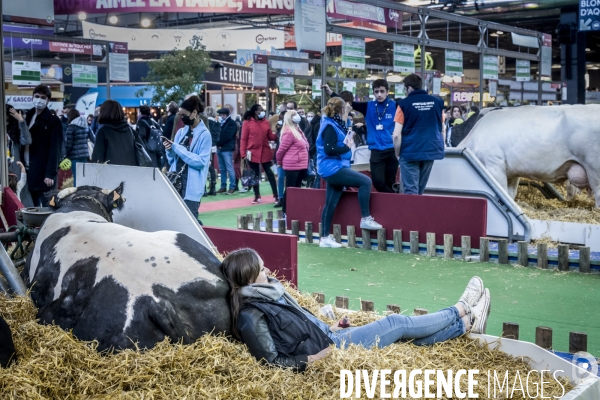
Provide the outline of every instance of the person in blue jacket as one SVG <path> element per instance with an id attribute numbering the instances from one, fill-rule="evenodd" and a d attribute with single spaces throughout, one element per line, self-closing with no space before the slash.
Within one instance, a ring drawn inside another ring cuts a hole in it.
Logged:
<path id="1" fill-rule="evenodd" d="M 178 113 L 185 126 L 178 130 L 173 141 L 167 140 L 163 141 L 170 166 L 170 172 L 182 171 L 182 197 L 193 215 L 197 219 L 201 199 L 204 193 L 210 161 L 212 138 L 210 132 L 198 115 L 205 110 L 199 96 L 191 96 L 180 105 Z"/>
<path id="2" fill-rule="evenodd" d="M 370 206 L 371 180 L 366 176 L 355 171 L 350 168 L 351 150 L 353 139 L 348 133 L 346 122 L 348 114 L 351 108 L 344 100 L 338 97 L 332 97 L 328 102 L 326 106 L 322 111 L 322 118 L 319 133 L 316 141 L 318 170 L 321 177 L 327 182 L 326 197 L 321 219 L 322 225 L 322 236 L 320 240 L 320 247 L 340 248 L 341 244 L 337 243 L 330 234 L 330 229 L 335 209 L 340 199 L 345 187 L 358 187 L 358 200 L 360 205 L 362 217 L 360 223 L 360 229 L 378 230 L 383 227 L 374 220 L 370 213 Z"/>
<path id="3" fill-rule="evenodd" d="M 393 135 L 395 155 L 400 158 L 400 168 L 404 194 L 423 194 L 434 162 L 444 158 L 444 138 L 445 132 L 443 112 L 444 104 L 441 99 L 427 94 L 422 88 L 422 80 L 417 74 L 410 74 L 403 81 L 408 93 L 407 97 L 400 101 L 394 120 L 395 124 Z"/>

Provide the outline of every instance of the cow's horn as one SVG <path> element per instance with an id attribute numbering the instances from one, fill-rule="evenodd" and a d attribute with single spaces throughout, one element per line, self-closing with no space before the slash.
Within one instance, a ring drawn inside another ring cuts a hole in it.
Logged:
<path id="1" fill-rule="evenodd" d="M 72 188 L 68 188 L 64 189 L 57 194 L 58 199 L 61 200 L 74 193 L 78 190 L 77 189 L 76 187 L 70 187 Z"/>
<path id="2" fill-rule="evenodd" d="M 50 201 L 49 204 L 50 206 L 54 207 L 56 205 L 55 201 L 55 197 L 53 196 Z"/>
<path id="3" fill-rule="evenodd" d="M 114 201 L 118 200 L 120 197 L 120 196 L 116 191 L 114 192 L 113 201 Z"/>

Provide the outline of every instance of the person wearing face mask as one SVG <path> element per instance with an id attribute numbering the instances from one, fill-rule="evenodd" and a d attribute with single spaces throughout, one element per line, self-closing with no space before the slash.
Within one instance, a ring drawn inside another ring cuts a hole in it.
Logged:
<path id="1" fill-rule="evenodd" d="M 244 122 L 242 126 L 242 131 L 240 145 L 240 155 L 242 159 L 246 159 L 250 167 L 259 178 L 260 176 L 261 165 L 269 181 L 275 200 L 278 202 L 277 187 L 274 175 L 271 169 L 272 163 L 272 150 L 268 141 L 276 141 L 277 137 L 271 130 L 269 122 L 265 118 L 266 113 L 260 104 L 254 104 L 244 115 Z M 253 187 L 255 197 L 252 204 L 257 204 L 261 202 L 260 188 L 258 184 Z"/>
<path id="2" fill-rule="evenodd" d="M 282 200 L 284 192 L 285 186 L 285 171 L 280 163 L 276 163 L 277 169 L 277 175 L 278 201 L 276 201 L 274 207 L 277 208 L 282 207 Z M 283 128 L 284 120 L 287 110 L 280 112 L 276 127 L 276 135 L 278 139 L 276 143 L 276 146 L 274 154 L 276 154 L 278 150 L 280 144 L 282 128 Z"/>
<path id="3" fill-rule="evenodd" d="M 286 210 L 286 195 L 288 187 L 302 187 L 302 182 L 306 176 L 309 160 L 307 139 L 298 125 L 301 120 L 301 116 L 295 111 L 288 111 L 284 118 L 284 125 L 281 131 L 280 142 L 279 148 L 276 154 L 277 164 L 282 166 L 285 173 L 285 189 L 282 200 L 282 210 L 285 216 Z"/>
<path id="4" fill-rule="evenodd" d="M 192 95 L 181 104 L 178 112 L 185 126 L 178 130 L 173 141 L 163 141 L 170 166 L 170 172 L 176 172 L 183 171 L 181 175 L 182 181 L 182 191 L 181 195 L 193 216 L 198 219 L 199 206 L 204 193 L 210 162 L 212 139 L 210 132 L 199 116 L 205 110 L 199 96 Z M 202 221 L 198 220 L 201 225 Z"/>
<path id="5" fill-rule="evenodd" d="M 236 190 L 236 176 L 233 164 L 233 153 L 235 149 L 237 129 L 237 124 L 230 117 L 230 110 L 227 108 L 222 108 L 217 111 L 221 126 L 221 130 L 218 142 L 217 143 L 217 152 L 220 174 L 221 172 L 221 186 L 217 193 L 233 194 Z M 227 178 L 229 175 L 229 190 L 227 190 Z"/>
<path id="6" fill-rule="evenodd" d="M 29 166 L 29 172 L 27 176 L 28 187 L 31 194 L 34 206 L 48 206 L 49 199 L 45 198 L 46 193 L 55 187 L 62 146 L 64 137 L 62 124 L 59 118 L 53 115 L 48 108 L 47 105 L 51 97 L 51 90 L 46 85 L 39 85 L 33 89 L 33 108 L 26 113 L 25 121 L 31 135 L 31 144 L 24 151 L 24 163 Z"/>

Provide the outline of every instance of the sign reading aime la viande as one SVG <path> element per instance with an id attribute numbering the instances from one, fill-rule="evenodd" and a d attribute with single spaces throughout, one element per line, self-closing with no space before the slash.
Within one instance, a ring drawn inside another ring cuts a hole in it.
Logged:
<path id="1" fill-rule="evenodd" d="M 294 10 L 294 0 L 54 0 L 55 15 L 75 14 L 79 12 L 94 13 L 121 12 L 179 12 L 204 13 L 293 14 Z M 402 25 L 401 13 L 395 10 L 341 0 L 330 1 L 327 10 L 327 15 L 334 18 L 353 20 L 361 20 L 379 23 L 392 27 L 397 27 Z"/>

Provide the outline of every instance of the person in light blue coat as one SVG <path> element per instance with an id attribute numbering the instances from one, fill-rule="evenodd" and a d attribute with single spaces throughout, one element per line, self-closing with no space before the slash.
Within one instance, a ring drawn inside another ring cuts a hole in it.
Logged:
<path id="1" fill-rule="evenodd" d="M 177 131 L 173 142 L 167 140 L 163 141 L 170 166 L 170 172 L 177 172 L 182 171 L 182 191 L 181 196 L 193 215 L 197 219 L 201 199 L 204 194 L 210 160 L 212 141 L 210 132 L 199 116 L 204 110 L 201 100 L 196 96 L 191 96 L 180 105 L 178 113 L 185 126 Z"/>

